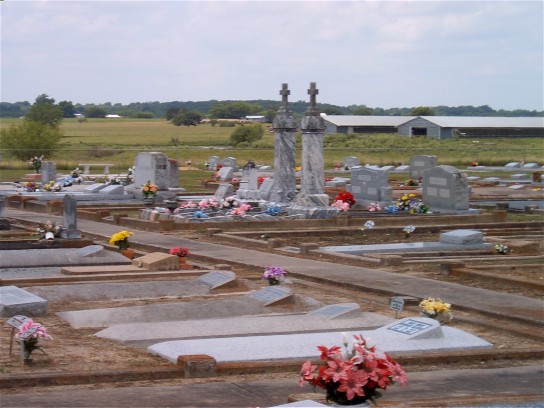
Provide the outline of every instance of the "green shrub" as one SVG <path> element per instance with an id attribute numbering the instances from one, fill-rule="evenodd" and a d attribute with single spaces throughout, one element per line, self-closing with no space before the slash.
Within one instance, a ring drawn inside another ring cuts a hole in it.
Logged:
<path id="1" fill-rule="evenodd" d="M 240 143 L 245 142 L 249 145 L 258 140 L 262 139 L 264 132 L 263 127 L 259 124 L 252 124 L 248 125 L 245 125 L 238 128 L 233 131 L 230 137 L 230 144 L 234 146 L 239 146 Z"/>

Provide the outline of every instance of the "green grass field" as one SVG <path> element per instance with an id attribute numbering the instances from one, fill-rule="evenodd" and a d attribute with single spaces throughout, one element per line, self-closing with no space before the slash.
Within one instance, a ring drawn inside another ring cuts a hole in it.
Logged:
<path id="1" fill-rule="evenodd" d="M 235 128 L 215 126 L 208 124 L 190 127 L 176 127 L 166 120 L 121 118 L 117 119 L 90 119 L 81 123 L 74 119 L 64 120 L 61 129 L 64 134 L 61 149 L 46 158 L 57 162 L 57 168 L 61 171 L 74 169 L 81 163 L 115 163 L 112 173 L 125 172 L 133 164 L 138 151 L 160 151 L 184 164 L 189 159 L 196 168 L 204 169 L 204 164 L 211 155 L 222 157 L 233 156 L 242 164 L 249 159 L 259 164 L 273 165 L 274 151 L 274 135 L 268 131 L 256 147 L 237 149 L 228 146 L 230 135 Z M 503 165 L 511 161 L 538 162 L 542 164 L 544 157 L 543 139 L 526 139 L 446 140 L 440 141 L 421 138 L 405 138 L 393 135 L 338 135 L 325 137 L 326 145 L 324 152 L 325 168 L 333 168 L 335 163 L 342 163 L 345 156 L 357 156 L 362 163 L 383 165 L 408 162 L 411 156 L 421 154 L 437 155 L 440 164 L 449 164 L 463 168 L 473 161 L 489 166 Z M 29 171 L 28 163 L 9 157 L 8 152 L 2 152 L 3 159 L 0 163 L 0 180 L 11 180 L 18 175 Z M 0 130 L 17 123 L 22 119 L 1 119 Z M 297 166 L 301 161 L 300 137 L 297 137 Z"/>

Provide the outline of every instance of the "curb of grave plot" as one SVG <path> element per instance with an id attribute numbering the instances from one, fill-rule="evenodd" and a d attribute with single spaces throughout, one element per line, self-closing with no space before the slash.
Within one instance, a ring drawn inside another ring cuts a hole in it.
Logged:
<path id="1" fill-rule="evenodd" d="M 161 380 L 181 378 L 187 379 L 198 378 L 221 377 L 235 375 L 280 373 L 290 372 L 299 374 L 301 365 L 309 359 L 295 359 L 216 363 L 213 357 L 202 355 L 194 356 L 178 356 L 178 364 L 174 367 L 163 367 L 139 369 L 101 371 L 82 371 L 68 372 L 4 374 L 0 379 L 0 387 L 5 388 L 13 388 L 47 386 L 59 386 L 87 384 Z M 544 350 L 537 348 L 521 350 L 464 350 L 457 352 L 434 352 L 415 354 L 401 354 L 391 353 L 392 357 L 405 367 L 417 365 L 448 364 L 496 361 L 506 361 L 519 359 L 532 360 L 544 359 Z M 321 364 L 320 360 L 314 359 L 312 364 Z"/>

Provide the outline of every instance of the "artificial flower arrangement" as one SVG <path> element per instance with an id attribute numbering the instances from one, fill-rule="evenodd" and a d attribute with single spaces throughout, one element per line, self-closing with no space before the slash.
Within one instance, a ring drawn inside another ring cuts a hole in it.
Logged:
<path id="1" fill-rule="evenodd" d="M 408 179 L 405 184 L 407 186 L 418 186 L 419 184 L 420 183 L 416 180 L 412 179 Z"/>
<path id="2" fill-rule="evenodd" d="M 403 195 L 397 202 L 396 205 L 399 211 L 406 211 L 411 214 L 420 213 L 428 213 L 428 207 L 424 205 L 421 199 L 416 198 L 415 194 L 411 193 Z"/>
<path id="3" fill-rule="evenodd" d="M 25 182 L 21 184 L 18 184 L 18 191 L 21 192 L 35 192 L 39 190 L 39 186 L 36 183 L 32 182 Z"/>
<path id="4" fill-rule="evenodd" d="M 258 177 L 257 182 L 259 187 L 262 183 L 263 183 L 266 178 L 265 176 L 262 176 Z"/>
<path id="5" fill-rule="evenodd" d="M 31 357 L 31 353 L 35 350 L 39 350 L 45 354 L 45 351 L 43 350 L 43 346 L 39 344 L 39 339 L 42 338 L 48 340 L 53 338 L 48 334 L 44 326 L 38 323 L 33 322 L 33 319 L 27 318 L 20 327 L 15 337 L 22 342 L 23 351 L 25 360 L 29 360 Z"/>
<path id="6" fill-rule="evenodd" d="M 217 209 L 221 207 L 222 203 L 214 196 L 211 196 L 213 197 L 203 199 L 198 203 L 198 207 L 201 209 Z"/>
<path id="7" fill-rule="evenodd" d="M 142 186 L 141 190 L 143 197 L 154 197 L 158 191 L 158 187 L 154 184 L 149 181 L 147 183 Z"/>
<path id="8" fill-rule="evenodd" d="M 428 298 L 422 301 L 421 301 L 419 305 L 421 313 L 426 316 L 444 323 L 450 321 L 453 317 L 451 311 L 451 304 L 443 302 L 440 298 Z"/>
<path id="9" fill-rule="evenodd" d="M 354 196 L 349 192 L 348 191 L 344 191 L 337 194 L 335 201 L 341 201 L 347 203 L 351 206 L 355 205 L 356 203 Z"/>
<path id="10" fill-rule="evenodd" d="M 51 191 L 58 192 L 62 190 L 61 184 L 54 181 L 50 181 L 50 182 L 45 184 L 42 188 L 46 191 Z"/>
<path id="11" fill-rule="evenodd" d="M 373 202 L 368 205 L 368 211 L 373 212 L 381 211 L 382 209 L 379 203 Z"/>
<path id="12" fill-rule="evenodd" d="M 340 201 L 342 200 L 337 200 L 331 204 L 331 207 L 336 208 L 341 211 L 347 211 L 350 209 L 350 205 L 348 202 Z"/>
<path id="13" fill-rule="evenodd" d="M 407 225 L 409 226 L 405 226 L 402 231 L 404 234 L 406 239 L 408 239 L 410 238 L 412 233 L 416 230 L 416 227 L 413 225 Z"/>
<path id="14" fill-rule="evenodd" d="M 190 254 L 190 252 L 187 247 L 174 247 L 169 250 L 169 254 L 178 256 L 179 257 L 185 257 Z"/>
<path id="15" fill-rule="evenodd" d="M 344 353 L 341 347 L 337 346 L 328 347 L 324 346 L 317 347 L 321 354 L 320 359 L 325 362 L 323 365 L 317 366 L 308 361 L 302 365 L 299 381 L 299 386 L 303 386 L 304 380 L 315 387 L 325 388 L 327 401 L 334 402 L 344 405 L 360 404 L 369 401 L 373 402 L 382 396 L 381 390 L 386 390 L 388 386 L 398 382 L 403 386 L 407 381 L 407 377 L 402 367 L 387 353 L 377 351 L 375 346 L 370 346 L 363 336 L 354 335 L 354 341 L 350 349 L 347 339 L 344 337 Z"/>
<path id="16" fill-rule="evenodd" d="M 236 197 L 237 196 L 229 196 L 229 197 L 224 198 L 221 204 L 223 208 L 224 208 L 228 209 L 233 208 L 239 205 L 238 201 Z"/>
<path id="17" fill-rule="evenodd" d="M 267 207 L 265 212 L 266 212 L 267 215 L 276 216 L 277 216 L 282 212 L 282 208 L 280 206 L 274 205 L 270 205 L 272 206 Z"/>
<path id="18" fill-rule="evenodd" d="M 280 284 L 281 280 L 283 280 L 286 274 L 286 272 L 282 267 L 278 266 L 270 266 L 265 269 L 265 271 L 263 274 L 261 279 L 265 279 L 268 280 L 269 284 L 272 285 L 276 285 Z"/>
<path id="19" fill-rule="evenodd" d="M 247 204 L 241 204 L 240 206 L 233 209 L 229 212 L 230 215 L 234 215 L 243 216 L 251 209 L 251 205 Z"/>
<path id="20" fill-rule="evenodd" d="M 495 247 L 495 251 L 499 254 L 505 255 L 508 254 L 509 250 L 508 246 L 503 244 L 496 244 Z"/>
<path id="21" fill-rule="evenodd" d="M 49 221 L 49 220 L 44 223 L 39 223 L 37 229 L 38 233 L 40 233 L 42 239 L 53 239 L 59 237 L 63 229 L 63 227 L 55 222 Z"/>
<path id="22" fill-rule="evenodd" d="M 40 170 L 42 165 L 42 161 L 44 160 L 44 156 L 43 155 L 41 156 L 35 156 L 29 160 L 29 164 L 33 170 L 37 173 L 39 173 Z"/>
<path id="23" fill-rule="evenodd" d="M 112 235 L 108 244 L 115 245 L 121 250 L 128 249 L 130 245 L 129 242 L 128 238 L 134 234 L 125 230 L 123 230 Z"/>

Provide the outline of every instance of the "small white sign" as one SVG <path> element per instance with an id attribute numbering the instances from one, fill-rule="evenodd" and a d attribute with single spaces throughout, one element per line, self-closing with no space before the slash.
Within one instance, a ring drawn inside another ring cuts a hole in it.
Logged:
<path id="1" fill-rule="evenodd" d="M 396 311 L 397 312 L 402 312 L 404 305 L 404 301 L 402 298 L 398 297 L 392 297 L 390 301 L 390 307 L 391 309 Z"/>

